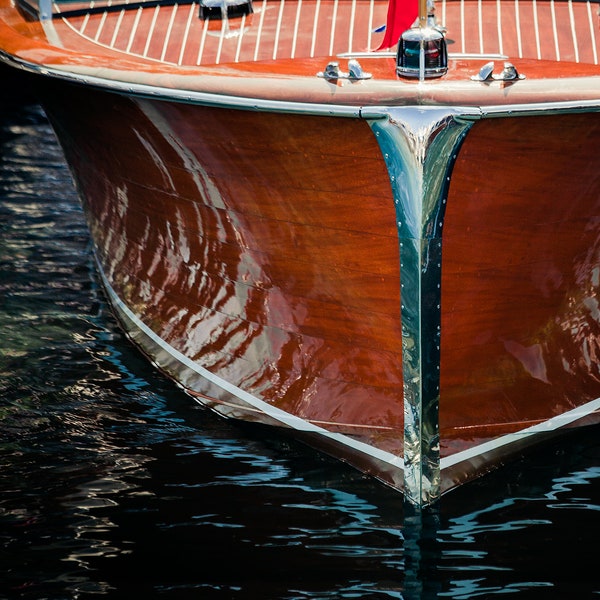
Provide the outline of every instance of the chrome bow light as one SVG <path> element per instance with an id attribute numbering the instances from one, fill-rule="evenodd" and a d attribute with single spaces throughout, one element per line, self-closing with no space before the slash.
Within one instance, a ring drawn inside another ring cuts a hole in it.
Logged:
<path id="1" fill-rule="evenodd" d="M 419 0 L 419 15 L 417 24 L 402 34 L 398 43 L 396 70 L 399 76 L 423 79 L 439 77 L 445 74 L 448 68 L 448 60 L 446 43 L 443 29 L 435 25 L 434 6 L 426 0 Z"/>
<path id="2" fill-rule="evenodd" d="M 239 17 L 253 13 L 253 9 L 252 0 L 199 0 L 199 17 L 201 20 L 220 19 L 224 20 L 228 18 Z"/>

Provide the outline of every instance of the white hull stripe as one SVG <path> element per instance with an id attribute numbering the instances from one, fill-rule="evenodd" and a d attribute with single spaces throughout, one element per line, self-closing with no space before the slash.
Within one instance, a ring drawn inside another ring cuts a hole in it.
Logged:
<path id="1" fill-rule="evenodd" d="M 403 458 L 358 441 L 342 434 L 334 433 L 275 407 L 267 403 L 200 366 L 166 342 L 147 326 L 124 304 L 106 279 L 101 269 L 99 270 L 106 290 L 115 306 L 122 312 L 146 335 L 155 343 L 185 366 L 244 402 L 284 425 L 299 431 L 319 434 L 358 451 L 403 470 L 404 466 Z M 600 409 L 600 397 L 572 410 L 530 427 L 492 440 L 441 459 L 440 469 L 445 470 L 459 463 L 464 462 L 537 434 L 555 431 L 589 415 Z"/>
<path id="2" fill-rule="evenodd" d="M 591 414 L 600 409 L 600 397 L 581 406 L 554 417 L 546 421 L 524 429 L 514 433 L 508 434 L 485 443 L 441 459 L 441 469 L 445 469 L 464 461 L 467 461 L 478 456 L 486 453 L 495 451 L 499 448 L 522 440 L 530 436 L 538 434 L 551 432 L 568 425 Z"/>
<path id="3" fill-rule="evenodd" d="M 361 442 L 344 435 L 329 431 L 275 407 L 261 400 L 247 392 L 205 369 L 177 350 L 161 338 L 147 326 L 124 304 L 106 279 L 101 269 L 99 270 L 105 287 L 114 305 L 123 313 L 147 336 L 155 343 L 185 366 L 244 402 L 283 424 L 299 431 L 316 433 L 389 464 L 399 469 L 405 468 L 403 458 Z"/>

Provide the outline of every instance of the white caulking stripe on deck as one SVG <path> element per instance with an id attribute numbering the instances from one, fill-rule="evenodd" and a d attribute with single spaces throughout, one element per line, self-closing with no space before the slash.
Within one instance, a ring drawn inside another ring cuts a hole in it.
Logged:
<path id="1" fill-rule="evenodd" d="M 125 52 L 130 53 L 133 43 L 137 33 L 137 31 L 142 14 L 142 9 L 141 7 L 137 9 L 135 17 L 133 26 L 129 37 L 127 46 Z"/>
<path id="2" fill-rule="evenodd" d="M 302 0 L 297 0 L 297 5 L 296 16 L 294 26 L 294 30 L 292 44 L 291 58 L 295 58 L 295 54 L 298 37 L 298 33 L 300 24 L 300 17 L 302 6 Z"/>
<path id="3" fill-rule="evenodd" d="M 125 10 L 121 10 L 116 24 L 110 44 L 113 48 L 116 43 L 116 40 L 125 14 Z"/>
<path id="4" fill-rule="evenodd" d="M 192 3 L 190 6 L 188 17 L 180 51 L 178 62 L 178 65 L 182 65 L 183 61 L 184 53 L 187 43 L 192 22 L 195 15 L 195 5 Z"/>
<path id="5" fill-rule="evenodd" d="M 600 20 L 600 16 L 597 15 L 595 20 L 592 15 L 591 3 L 587 1 L 587 7 L 588 17 L 590 29 L 590 36 L 592 40 L 591 46 L 593 50 L 594 58 L 594 64 L 598 64 L 598 57 L 596 37 L 595 30 L 595 23 Z M 598 11 L 600 15 L 600 8 Z"/>

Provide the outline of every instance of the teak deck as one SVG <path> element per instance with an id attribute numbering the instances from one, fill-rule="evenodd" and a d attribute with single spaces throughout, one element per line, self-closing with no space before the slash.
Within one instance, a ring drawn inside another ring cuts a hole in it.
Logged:
<path id="1" fill-rule="evenodd" d="M 93 13 L 76 16 L 65 16 L 58 31 L 67 46 L 78 43 L 70 40 L 68 30 L 96 44 L 135 56 L 176 65 L 206 65 L 360 53 L 377 48 L 383 36 L 376 32 L 386 21 L 387 3 L 380 0 L 341 0 L 329 3 L 316 0 L 263 0 L 255 3 L 255 14 L 225 22 L 199 19 L 197 3 L 131 8 L 111 8 L 111 12 L 101 12 L 97 3 Z M 437 4 L 436 13 L 439 21 L 447 30 L 449 52 L 461 54 L 504 55 L 512 57 L 598 64 L 600 49 L 598 3 L 543 0 L 457 0 L 444 0 Z M 68 5 L 68 13 L 77 13 L 77 5 Z"/>

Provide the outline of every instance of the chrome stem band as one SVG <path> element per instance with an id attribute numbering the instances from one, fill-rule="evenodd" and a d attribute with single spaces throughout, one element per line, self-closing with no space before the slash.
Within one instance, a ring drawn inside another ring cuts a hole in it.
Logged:
<path id="1" fill-rule="evenodd" d="M 405 497 L 410 503 L 420 506 L 432 504 L 440 495 L 439 404 L 440 384 L 441 296 L 442 231 L 450 174 L 460 145 L 473 121 L 460 120 L 459 113 L 447 108 L 407 108 L 390 110 L 388 119 L 370 122 L 383 154 L 389 174 L 395 204 L 400 253 L 402 344 L 403 373 Z"/>

